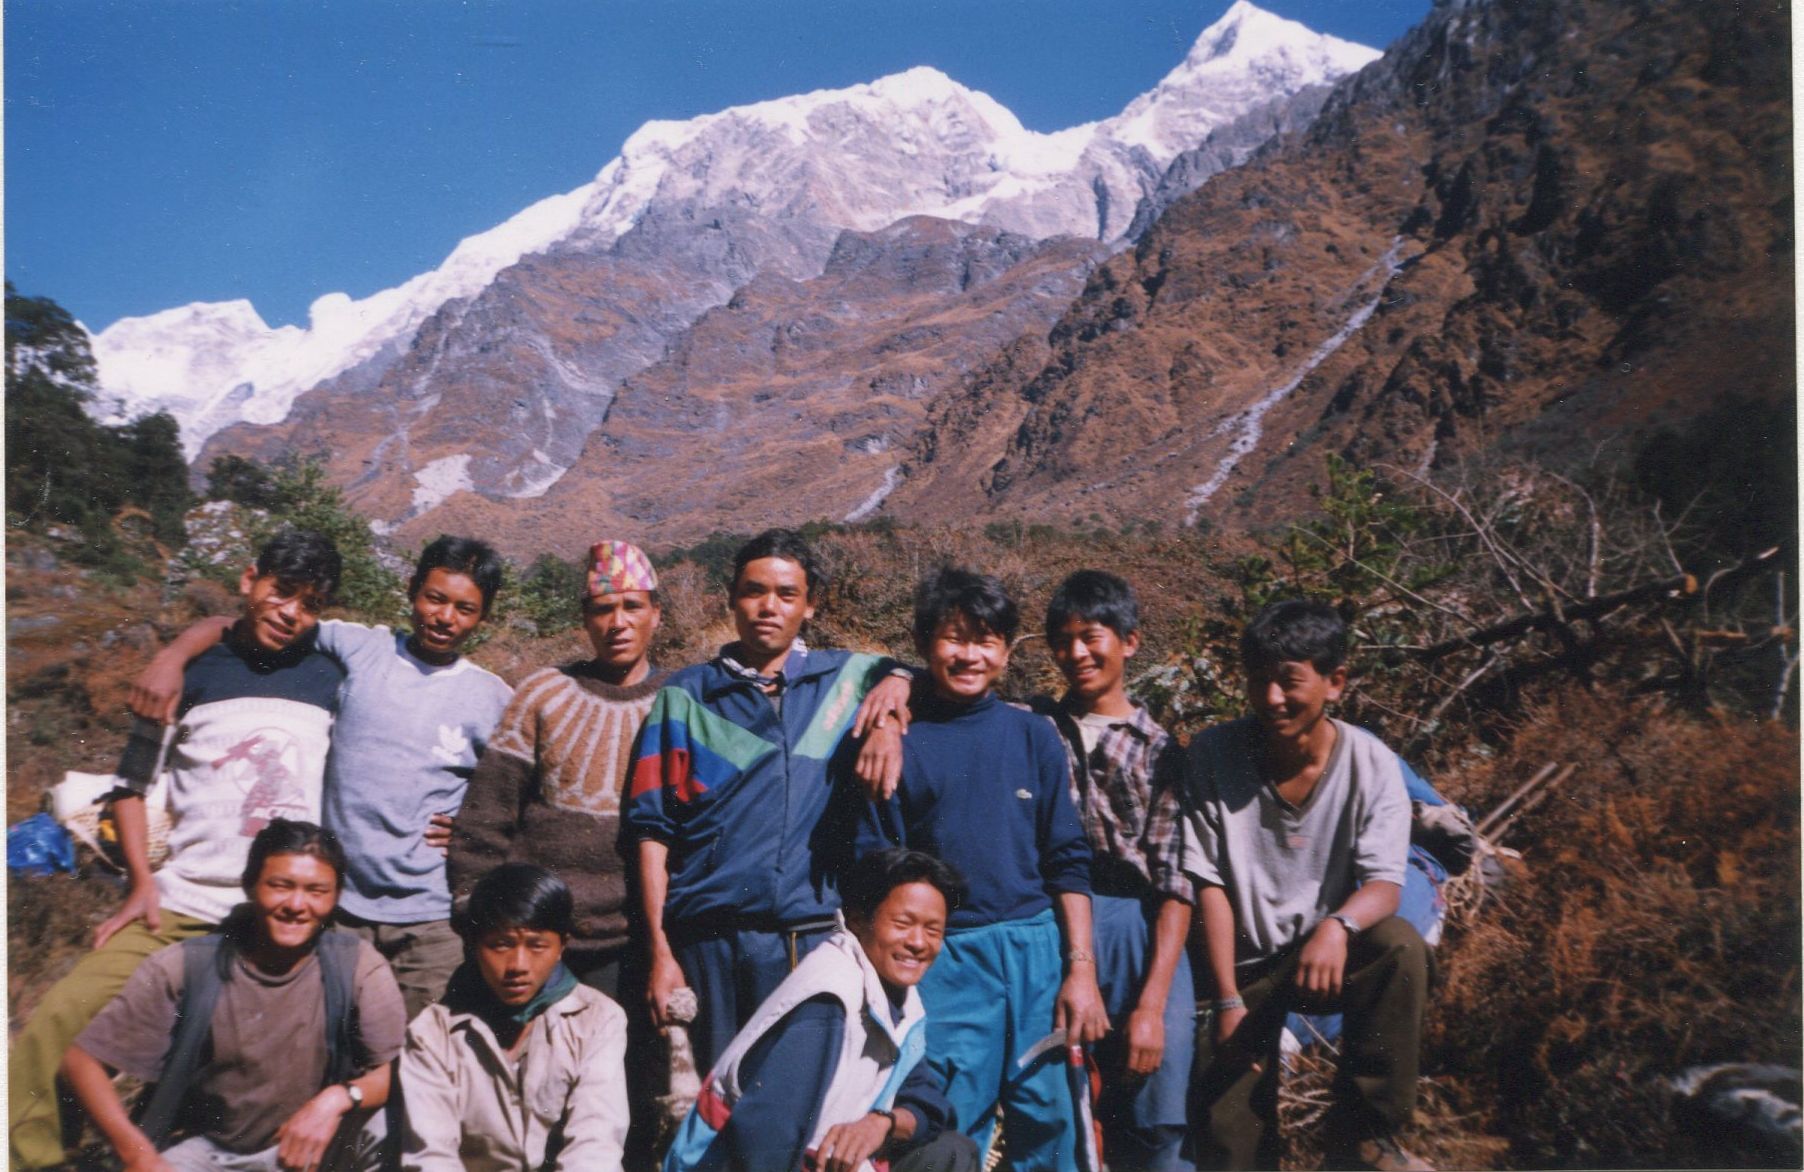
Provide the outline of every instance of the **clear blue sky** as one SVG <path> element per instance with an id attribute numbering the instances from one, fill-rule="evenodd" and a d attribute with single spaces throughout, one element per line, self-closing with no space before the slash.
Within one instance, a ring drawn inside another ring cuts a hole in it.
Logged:
<path id="1" fill-rule="evenodd" d="M 53 297 L 90 327 L 195 301 L 249 298 L 270 324 L 305 323 L 308 304 L 326 291 L 361 297 L 438 265 L 460 238 L 493 226 L 534 200 L 587 183 L 646 119 L 682 119 L 737 104 L 857 83 L 925 63 L 999 99 L 1033 129 L 1051 130 L 1111 115 L 1170 70 L 1228 0 L 282 0 L 4 0 L 6 274 L 23 292 Z M 1430 0 L 1268 0 L 1263 6 L 1317 29 L 1382 48 L 1425 14 Z"/>

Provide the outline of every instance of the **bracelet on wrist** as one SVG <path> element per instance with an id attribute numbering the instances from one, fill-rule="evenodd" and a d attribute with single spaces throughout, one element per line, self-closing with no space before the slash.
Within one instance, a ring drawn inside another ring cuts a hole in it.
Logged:
<path id="1" fill-rule="evenodd" d="M 1096 958 L 1092 952 L 1081 950 L 1071 950 L 1066 955 L 1067 962 L 1071 964 L 1085 963 L 1094 964 Z"/>
<path id="2" fill-rule="evenodd" d="M 1218 1012 L 1223 1012 L 1228 1010 L 1245 1008 L 1245 1001 L 1239 994 L 1230 997 L 1217 999 L 1213 1002 L 1214 1009 Z"/>
<path id="3" fill-rule="evenodd" d="M 888 1128 L 886 1134 L 893 1133 L 895 1129 L 896 1123 L 895 1115 L 893 1110 L 873 1107 L 868 1113 L 872 1115 L 880 1116 L 886 1119 L 888 1124 Z"/>

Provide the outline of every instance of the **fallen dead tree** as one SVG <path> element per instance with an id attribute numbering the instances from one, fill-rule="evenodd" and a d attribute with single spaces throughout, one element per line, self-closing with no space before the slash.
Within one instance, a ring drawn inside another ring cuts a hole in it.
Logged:
<path id="1" fill-rule="evenodd" d="M 1426 647 L 1407 649 L 1410 657 L 1428 663 L 1461 650 L 1480 648 L 1540 631 L 1563 632 L 1576 639 L 1571 624 L 1598 619 L 1629 605 L 1653 600 L 1686 598 L 1700 593 L 1700 582 L 1694 573 L 1684 572 L 1569 605 L 1551 604 L 1544 609 L 1512 617 Z M 1728 586 L 1775 567 L 1780 550 L 1775 546 L 1709 577 L 1709 586 Z"/>

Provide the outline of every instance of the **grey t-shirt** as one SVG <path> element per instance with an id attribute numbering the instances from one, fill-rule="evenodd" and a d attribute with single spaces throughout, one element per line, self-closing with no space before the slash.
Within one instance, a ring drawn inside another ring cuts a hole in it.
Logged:
<path id="1" fill-rule="evenodd" d="M 323 1087 L 326 1071 L 324 992 L 316 953 L 283 974 L 267 974 L 239 957 L 214 1009 L 209 1059 L 193 1082 L 183 1118 L 208 1138 L 235 1152 L 254 1152 L 270 1146 L 279 1127 Z M 178 943 L 152 954 L 135 971 L 122 990 L 81 1033 L 75 1042 L 99 1061 L 150 1083 L 159 1080 L 170 1047 L 184 983 L 183 947 Z M 360 1071 L 368 1071 L 393 1059 L 400 1052 L 406 1024 L 403 1003 L 388 964 L 373 948 L 360 942 L 353 979 Z"/>
<path id="2" fill-rule="evenodd" d="M 1253 717 L 1204 730 L 1190 744 L 1186 767 L 1187 810 L 1184 821 L 1182 868 L 1196 883 L 1224 888 L 1235 913 L 1237 964 L 1243 965 L 1273 957 L 1300 941 L 1360 887 L 1375 880 L 1403 884 L 1410 831 L 1410 807 L 1397 756 L 1372 735 L 1336 719 L 1337 740 L 1315 789 L 1300 808 L 1283 800 L 1258 769 L 1261 728 Z"/>
<path id="3" fill-rule="evenodd" d="M 443 857 L 421 837 L 432 813 L 456 813 L 462 804 L 472 771 L 512 693 L 500 678 L 463 658 L 442 666 L 425 663 L 406 649 L 407 635 L 385 628 L 329 620 L 319 624 L 318 646 L 342 662 L 347 674 L 327 765 L 323 801 L 323 824 L 340 837 L 349 861 L 340 906 L 352 915 L 375 922 L 401 924 L 448 919 L 451 907 Z"/>

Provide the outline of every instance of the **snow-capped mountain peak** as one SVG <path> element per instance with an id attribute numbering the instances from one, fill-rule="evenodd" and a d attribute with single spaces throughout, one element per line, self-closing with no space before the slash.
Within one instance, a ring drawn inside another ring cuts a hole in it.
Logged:
<path id="1" fill-rule="evenodd" d="M 1277 16 L 1245 0 L 1237 0 L 1224 15 L 1200 34 L 1183 62 L 1150 91 L 1135 99 L 1120 115 L 1104 124 L 1105 132 L 1120 142 L 1141 146 L 1167 161 L 1178 153 L 1195 146 L 1210 131 L 1263 99 L 1334 81 L 1379 58 L 1378 50 L 1315 32 L 1300 23 Z"/>
<path id="2" fill-rule="evenodd" d="M 607 250 L 659 207 L 681 216 L 731 206 L 813 222 L 826 242 L 841 229 L 873 231 L 910 215 L 928 215 L 996 226 L 1039 239 L 1071 234 L 1113 241 L 1125 231 L 1136 207 L 1174 157 L 1254 105 L 1351 72 L 1377 56 L 1374 50 L 1321 35 L 1238 0 L 1200 36 L 1178 67 L 1114 118 L 1050 133 L 1028 130 L 1001 102 L 925 65 L 859 85 L 771 99 L 680 121 L 654 121 L 641 126 L 588 185 L 537 202 L 496 227 L 461 241 L 440 267 L 362 299 L 332 292 L 313 302 L 308 327 L 269 328 L 247 301 L 198 304 L 117 322 L 92 339 L 104 390 L 97 407 L 115 404 L 126 415 L 162 408 L 176 414 L 191 459 L 214 431 L 233 422 L 272 423 L 285 418 L 296 396 L 351 368 L 400 353 L 423 321 L 451 299 L 473 297 L 521 257 L 554 249 Z M 796 268 L 825 263 L 825 247 L 784 259 L 794 277 L 813 276 Z"/>

